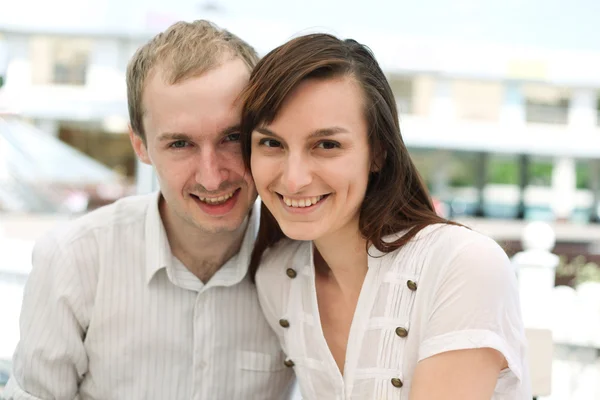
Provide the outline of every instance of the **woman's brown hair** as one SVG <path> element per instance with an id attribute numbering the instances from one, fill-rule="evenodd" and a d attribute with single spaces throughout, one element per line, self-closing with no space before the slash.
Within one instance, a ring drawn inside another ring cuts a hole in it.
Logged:
<path id="1" fill-rule="evenodd" d="M 395 98 L 385 76 L 370 50 L 352 39 L 342 40 L 328 34 L 309 34 L 291 40 L 268 53 L 256 66 L 251 75 L 249 85 L 242 94 L 243 106 L 241 128 L 241 144 L 245 165 L 250 170 L 251 136 L 256 127 L 273 122 L 287 96 L 303 81 L 309 79 L 329 79 L 346 76 L 356 81 L 362 89 L 366 106 L 364 111 L 367 123 L 371 158 L 375 164 L 370 176 L 365 196 L 360 210 L 359 228 L 368 245 L 373 245 L 380 251 L 386 253 L 400 248 L 426 226 L 438 223 L 452 223 L 437 215 L 427 190 L 411 159 L 401 136 Z M 250 273 L 253 280 L 264 251 L 285 237 L 276 220 L 263 203 L 261 207 L 260 227 L 250 262 Z M 384 237 L 401 231 L 406 231 L 399 239 L 390 242 L 384 241 Z"/>

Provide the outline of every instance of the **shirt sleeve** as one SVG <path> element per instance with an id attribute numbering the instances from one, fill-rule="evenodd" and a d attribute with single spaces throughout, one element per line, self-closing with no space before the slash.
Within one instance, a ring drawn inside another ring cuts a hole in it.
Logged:
<path id="1" fill-rule="evenodd" d="M 491 348 L 500 352 L 507 361 L 510 371 L 502 371 L 502 380 L 522 380 L 525 338 L 521 314 L 517 282 L 509 260 L 504 251 L 492 240 L 484 236 L 480 236 L 462 247 L 441 272 L 432 296 L 429 309 L 424 324 L 424 337 L 419 350 L 419 360 L 444 352 L 464 349 Z"/>
<path id="2" fill-rule="evenodd" d="M 1 397 L 17 400 L 52 399 L 61 400 L 71 400 L 77 397 L 79 382 L 87 370 L 87 357 L 83 341 L 88 322 L 88 310 L 93 294 L 89 293 L 89 279 L 82 279 L 86 267 L 80 263 L 85 249 L 78 248 L 76 244 L 62 250 L 52 237 L 45 237 L 36 244 L 33 251 L 32 269 L 25 286 L 20 321 L 20 339 L 13 357 L 13 372 Z"/>

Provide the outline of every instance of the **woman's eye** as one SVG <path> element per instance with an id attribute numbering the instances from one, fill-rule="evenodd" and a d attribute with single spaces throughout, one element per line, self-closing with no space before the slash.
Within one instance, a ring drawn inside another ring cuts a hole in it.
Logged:
<path id="1" fill-rule="evenodd" d="M 340 147 L 339 143 L 331 141 L 325 141 L 318 143 L 317 147 L 319 148 L 326 149 L 333 149 L 338 148 Z"/>
<path id="2" fill-rule="evenodd" d="M 259 145 L 265 146 L 268 147 L 281 147 L 281 143 L 276 140 L 272 139 L 262 139 L 259 141 Z"/>
<path id="3" fill-rule="evenodd" d="M 187 141 L 183 140 L 178 140 L 171 143 L 170 147 L 173 148 L 183 148 L 187 146 Z"/>

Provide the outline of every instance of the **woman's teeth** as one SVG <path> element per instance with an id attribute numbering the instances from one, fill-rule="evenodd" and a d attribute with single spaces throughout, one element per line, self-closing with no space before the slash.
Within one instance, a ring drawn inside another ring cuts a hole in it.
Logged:
<path id="1" fill-rule="evenodd" d="M 285 196 L 282 196 L 283 200 L 287 206 L 291 207 L 300 208 L 308 207 L 317 203 L 325 197 L 321 195 L 319 196 L 309 197 L 302 199 L 292 199 Z"/>

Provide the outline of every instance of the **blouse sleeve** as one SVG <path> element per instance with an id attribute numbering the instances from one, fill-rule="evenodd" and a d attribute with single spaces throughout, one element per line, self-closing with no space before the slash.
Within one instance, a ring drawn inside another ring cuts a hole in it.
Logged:
<path id="1" fill-rule="evenodd" d="M 525 336 L 521 314 L 517 282 L 509 260 L 504 251 L 492 240 L 483 236 L 479 236 L 474 240 L 464 245 L 440 272 L 423 325 L 423 338 L 419 350 L 419 360 L 444 352 L 456 350 L 484 348 L 491 348 L 500 352 L 508 362 L 509 371 L 503 371 L 504 380 L 522 381 L 525 345 Z"/>

